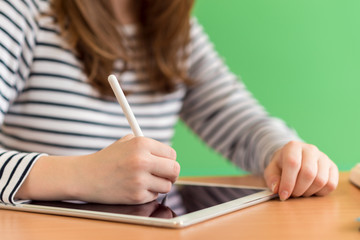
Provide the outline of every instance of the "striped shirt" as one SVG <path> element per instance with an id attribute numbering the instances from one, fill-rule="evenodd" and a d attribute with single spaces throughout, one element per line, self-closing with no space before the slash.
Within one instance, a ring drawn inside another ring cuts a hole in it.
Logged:
<path id="1" fill-rule="evenodd" d="M 82 64 L 59 34 L 59 28 L 54 22 L 54 16 L 42 14 L 49 11 L 49 2 L 42 0 L 1 0 L 0 5 L 0 143 L 0 203 L 18 203 L 14 196 L 38 158 L 44 154 L 55 155 L 73 155 L 88 154 L 104 148 L 131 131 L 123 112 L 115 100 L 102 98 L 98 92 L 92 87 L 84 73 Z M 175 125 L 179 117 L 210 146 L 242 168 L 255 173 L 262 173 L 274 151 L 292 139 L 297 139 L 297 135 L 278 119 L 270 117 L 246 89 L 244 85 L 235 75 L 231 73 L 216 52 L 202 28 L 195 19 L 191 19 L 191 40 L 188 47 L 190 54 L 187 64 L 189 76 L 196 83 L 190 87 L 179 85 L 176 91 L 169 94 L 158 93 L 151 90 L 141 67 L 131 67 L 125 72 L 120 74 L 123 62 L 120 60 L 115 63 L 114 72 L 119 78 L 125 91 L 132 92 L 127 98 L 143 131 L 144 135 L 170 145 Z M 136 29 L 130 26 L 124 28 L 129 37 L 136 39 Z"/>

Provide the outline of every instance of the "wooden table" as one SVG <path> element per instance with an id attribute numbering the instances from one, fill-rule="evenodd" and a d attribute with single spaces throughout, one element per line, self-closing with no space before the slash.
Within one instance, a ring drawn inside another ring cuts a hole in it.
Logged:
<path id="1" fill-rule="evenodd" d="M 103 221 L 28 213 L 4 210 L 0 210 L 0 240 L 7 240 L 41 240 L 46 239 L 57 240 L 85 239 L 89 240 L 134 239 L 138 240 L 145 239 L 168 240 L 185 239 L 189 240 L 216 239 L 228 240 L 233 239 L 317 239 L 355 239 L 360 240 L 360 223 L 355 221 L 360 215 L 360 190 L 348 182 L 349 173 L 341 173 L 339 187 L 335 192 L 325 197 L 317 197 L 293 199 L 284 202 L 274 200 L 244 209 L 183 229 L 168 229 Z M 237 184 L 263 185 L 263 180 L 252 176 L 244 177 L 195 178 L 199 181 L 207 181 Z"/>

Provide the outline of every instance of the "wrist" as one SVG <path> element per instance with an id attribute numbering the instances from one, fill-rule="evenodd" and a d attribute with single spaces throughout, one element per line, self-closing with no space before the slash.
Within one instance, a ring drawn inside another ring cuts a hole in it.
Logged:
<path id="1" fill-rule="evenodd" d="M 78 180 L 78 170 L 80 167 L 80 163 L 85 156 L 41 156 L 34 165 L 29 174 L 15 196 L 16 199 L 25 200 L 55 200 L 78 199 L 81 192 L 81 187 Z"/>
<path id="2" fill-rule="evenodd" d="M 86 155 L 76 156 L 73 162 L 72 161 L 71 177 L 69 180 L 68 186 L 66 190 L 67 194 L 70 198 L 68 199 L 87 201 L 89 200 L 87 196 L 91 190 L 89 188 L 91 184 L 91 179 L 95 173 L 94 168 L 91 163 L 91 158 L 92 159 L 94 154 Z"/>

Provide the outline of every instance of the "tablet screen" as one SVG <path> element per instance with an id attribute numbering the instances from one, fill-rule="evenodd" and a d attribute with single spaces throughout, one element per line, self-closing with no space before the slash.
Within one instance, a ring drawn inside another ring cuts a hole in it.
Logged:
<path id="1" fill-rule="evenodd" d="M 189 213 L 211 207 L 233 200 L 263 191 L 263 189 L 230 187 L 220 186 L 194 185 L 180 184 L 176 183 L 173 187 L 170 193 L 167 194 L 165 203 L 163 199 L 165 195 L 159 196 L 157 200 L 145 204 L 135 205 L 111 205 L 88 203 L 77 201 L 46 202 L 44 201 L 33 201 L 31 205 L 38 205 L 74 209 L 123 214 L 130 215 L 169 219 Z"/>

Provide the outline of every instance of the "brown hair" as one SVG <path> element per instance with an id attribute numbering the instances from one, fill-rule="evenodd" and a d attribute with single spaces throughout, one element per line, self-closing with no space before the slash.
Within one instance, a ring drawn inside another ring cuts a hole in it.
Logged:
<path id="1" fill-rule="evenodd" d="M 188 56 L 186 49 L 189 39 L 190 24 L 189 19 L 194 0 L 130 0 L 135 4 L 134 9 L 138 23 L 137 37 L 140 41 L 142 49 L 145 53 L 145 68 L 150 84 L 155 91 L 167 93 L 174 91 L 178 82 L 183 82 L 187 85 L 191 82 L 187 75 L 187 71 L 185 62 Z M 115 60 L 122 59 L 125 63 L 124 72 L 128 63 L 132 61 L 124 45 L 125 35 L 119 31 L 119 25 L 113 13 L 111 1 L 107 0 L 52 0 L 52 7 L 61 30 L 70 45 L 84 64 L 84 70 L 93 86 L 99 90 L 103 95 L 112 95 L 106 78 L 114 69 Z"/>

